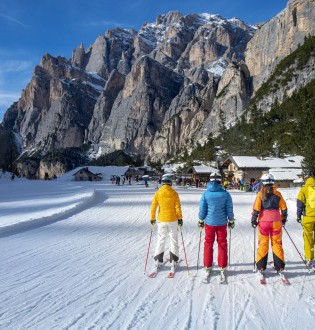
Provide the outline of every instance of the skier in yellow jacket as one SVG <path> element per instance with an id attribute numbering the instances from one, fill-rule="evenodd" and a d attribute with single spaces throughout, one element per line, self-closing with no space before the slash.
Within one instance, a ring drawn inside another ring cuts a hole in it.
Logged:
<path id="1" fill-rule="evenodd" d="M 301 188 L 297 198 L 297 221 L 302 224 L 303 230 L 304 248 L 305 258 L 308 264 L 311 269 L 315 270 L 314 253 L 314 246 L 315 224 L 315 172 L 309 172 L 309 177 L 306 181 L 305 186 Z"/>
<path id="2" fill-rule="evenodd" d="M 179 196 L 177 192 L 171 187 L 172 183 L 171 179 L 166 176 L 162 176 L 162 187 L 156 192 L 152 201 L 151 210 L 151 224 L 156 224 L 156 212 L 158 207 L 158 239 L 155 251 L 155 255 L 154 257 L 156 269 L 160 268 L 163 262 L 164 251 L 167 235 L 169 235 L 170 243 L 170 262 L 172 263 L 172 267 L 175 268 L 179 258 L 178 235 L 178 226 L 183 226 L 182 214 Z"/>

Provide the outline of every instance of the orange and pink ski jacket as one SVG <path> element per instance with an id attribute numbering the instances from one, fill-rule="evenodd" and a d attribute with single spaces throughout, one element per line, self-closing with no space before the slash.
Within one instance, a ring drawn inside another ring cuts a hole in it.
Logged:
<path id="1" fill-rule="evenodd" d="M 262 194 L 260 190 L 257 195 L 253 208 L 252 217 L 252 221 L 258 218 L 259 222 L 268 222 L 281 221 L 287 217 L 287 206 L 281 194 L 277 189 L 275 185 L 272 185 L 272 187 L 268 188 L 267 195 L 267 199 L 264 201 L 262 201 Z"/>

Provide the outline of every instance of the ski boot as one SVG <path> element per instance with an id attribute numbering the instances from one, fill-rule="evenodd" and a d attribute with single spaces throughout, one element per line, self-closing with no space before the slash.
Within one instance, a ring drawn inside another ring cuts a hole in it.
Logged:
<path id="1" fill-rule="evenodd" d="M 227 284 L 227 282 L 225 268 L 220 268 L 220 284 Z"/>
<path id="2" fill-rule="evenodd" d="M 205 267 L 205 271 L 204 276 L 202 280 L 202 283 L 208 284 L 210 282 L 211 270 L 212 272 L 212 267 Z"/>

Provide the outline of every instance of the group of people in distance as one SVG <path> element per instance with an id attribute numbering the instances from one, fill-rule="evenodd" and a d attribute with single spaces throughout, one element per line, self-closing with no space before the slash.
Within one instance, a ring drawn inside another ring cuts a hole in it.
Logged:
<path id="1" fill-rule="evenodd" d="M 261 180 L 262 188 L 257 194 L 253 207 L 251 222 L 253 228 L 258 228 L 258 246 L 255 263 L 258 271 L 263 274 L 266 268 L 270 241 L 272 247 L 274 267 L 280 275 L 285 267 L 284 253 L 282 245 L 282 229 L 285 225 L 288 217 L 287 205 L 281 194 L 277 189 L 273 175 L 269 174 L 263 174 Z M 235 227 L 235 222 L 232 199 L 230 193 L 221 187 L 222 179 L 220 173 L 212 173 L 205 192 L 202 194 L 199 207 L 199 218 L 198 225 L 200 230 L 205 229 L 204 254 L 204 260 L 205 278 L 209 277 L 212 269 L 213 261 L 213 246 L 216 238 L 218 245 L 218 265 L 222 276 L 227 268 L 228 258 L 227 227 L 231 230 Z M 157 225 L 158 229 L 158 237 L 154 255 L 154 267 L 156 272 L 162 266 L 166 240 L 168 235 L 170 242 L 170 259 L 172 271 L 176 268 L 179 258 L 178 231 L 183 225 L 181 206 L 178 193 L 172 187 L 172 180 L 168 177 L 162 177 L 162 186 L 154 195 L 151 207 L 151 226 L 156 225 L 156 213 L 158 209 Z M 301 189 L 297 197 L 297 222 L 301 224 L 303 229 L 305 260 L 309 269 L 315 270 L 314 253 L 315 211 L 315 173 L 310 171 L 305 184 Z"/>

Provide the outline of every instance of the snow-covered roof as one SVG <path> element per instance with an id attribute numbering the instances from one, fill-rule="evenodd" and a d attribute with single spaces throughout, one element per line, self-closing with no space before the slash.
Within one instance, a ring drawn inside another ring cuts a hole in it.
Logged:
<path id="1" fill-rule="evenodd" d="M 211 173 L 219 171 L 215 168 L 209 166 L 201 165 L 199 166 L 193 166 L 194 171 L 197 173 Z"/>
<path id="2" fill-rule="evenodd" d="M 262 159 L 252 156 L 232 156 L 230 159 L 240 168 L 302 168 L 301 163 L 304 157 L 300 156 L 295 156 L 283 158 L 270 158 L 272 157 Z"/>
<path id="3" fill-rule="evenodd" d="M 293 180 L 291 181 L 297 180 L 299 179 L 299 175 L 302 175 L 302 169 L 286 169 L 280 168 L 282 169 L 276 168 L 268 170 L 270 171 L 268 172 L 273 175 L 276 181 Z"/>
<path id="4" fill-rule="evenodd" d="M 129 168 L 129 166 L 89 166 L 88 169 L 94 173 L 97 173 L 105 178 L 107 178 L 112 175 L 120 176 L 125 174 L 126 172 Z M 72 180 L 72 178 L 73 174 L 86 167 L 78 167 L 64 174 L 58 178 L 58 181 L 67 181 Z"/>

